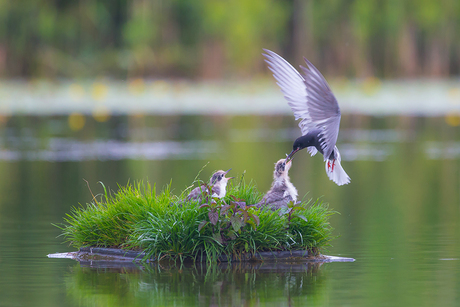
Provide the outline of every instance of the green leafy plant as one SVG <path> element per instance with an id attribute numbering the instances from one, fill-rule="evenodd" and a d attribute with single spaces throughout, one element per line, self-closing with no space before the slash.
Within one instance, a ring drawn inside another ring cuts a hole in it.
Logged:
<path id="1" fill-rule="evenodd" d="M 239 199 L 232 195 L 233 200 L 227 204 L 225 201 L 215 197 L 208 203 L 201 205 L 200 208 L 208 208 L 207 220 L 202 220 L 198 226 L 198 231 L 202 231 L 206 226 L 211 227 L 212 237 L 221 244 L 226 245 L 226 242 L 233 240 L 239 235 L 246 230 L 247 226 L 255 230 L 260 222 L 259 217 L 250 209 L 255 207 L 252 205 L 246 205 L 245 201 Z"/>
<path id="2" fill-rule="evenodd" d="M 291 203 L 285 208 L 274 211 L 269 208 L 257 208 L 253 205 L 261 199 L 262 195 L 253 181 L 246 183 L 243 175 L 241 178 L 228 186 L 227 195 L 221 199 L 209 195 L 213 188 L 206 184 L 200 200 L 186 200 L 187 192 L 178 196 L 171 194 L 169 184 L 159 193 L 147 183 L 141 181 L 125 186 L 120 186 L 118 192 L 110 193 L 104 188 L 104 194 L 93 198 L 93 202 L 73 209 L 67 216 L 64 223 L 57 226 L 63 230 L 63 235 L 70 244 L 76 247 L 89 246 L 110 247 L 143 250 L 149 258 L 164 259 L 184 259 L 189 258 L 197 260 L 205 258 L 209 261 L 216 261 L 222 255 L 233 256 L 244 253 L 255 253 L 263 251 L 306 250 L 317 253 L 333 239 L 329 217 L 336 212 L 320 201 L 307 200 L 297 204 Z"/>

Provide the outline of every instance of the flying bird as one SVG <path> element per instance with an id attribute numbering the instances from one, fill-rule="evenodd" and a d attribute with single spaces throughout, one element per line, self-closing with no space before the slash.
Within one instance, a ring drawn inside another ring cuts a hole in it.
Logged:
<path id="1" fill-rule="evenodd" d="M 288 160 L 286 159 L 280 159 L 275 165 L 275 169 L 273 175 L 274 180 L 270 189 L 264 196 L 260 202 L 255 205 L 258 207 L 267 206 L 275 210 L 287 205 L 291 201 L 295 203 L 297 199 L 298 194 L 296 189 L 292 183 L 291 184 L 290 179 L 288 176 L 288 172 L 292 165 L 292 161 L 285 162 Z"/>
<path id="2" fill-rule="evenodd" d="M 212 187 L 212 197 L 216 197 L 221 198 L 225 197 L 226 193 L 226 187 L 229 179 L 233 179 L 235 177 L 225 177 L 226 175 L 231 169 L 226 171 L 220 170 L 215 172 L 212 176 L 209 183 L 209 187 Z M 192 190 L 189 194 L 186 199 L 187 201 L 196 200 L 201 200 L 201 195 L 208 193 L 208 188 L 204 184 Z"/>
<path id="3" fill-rule="evenodd" d="M 304 59 L 308 67 L 300 66 L 303 76 L 291 65 L 279 55 L 272 51 L 265 49 L 263 50 L 267 53 L 263 55 L 278 84 L 294 114 L 296 120 L 300 119 L 299 126 L 303 135 L 294 141 L 291 153 L 287 156 L 287 160 L 291 160 L 297 152 L 302 149 L 307 148 L 308 152 L 313 156 L 319 151 L 324 157 L 326 173 L 330 179 L 340 186 L 350 182 L 350 178 L 341 166 L 341 157 L 338 149 L 336 143 L 338 135 L 341 116 L 339 105 L 326 80 L 314 65 L 305 58 Z"/>

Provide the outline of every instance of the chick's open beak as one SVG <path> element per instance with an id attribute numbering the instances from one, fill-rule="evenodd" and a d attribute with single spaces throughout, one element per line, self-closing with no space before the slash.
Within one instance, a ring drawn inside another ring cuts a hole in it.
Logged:
<path id="1" fill-rule="evenodd" d="M 231 169 L 232 168 L 228 169 L 229 170 L 225 171 L 225 176 Z M 228 179 L 233 179 L 236 177 L 225 177 Z"/>

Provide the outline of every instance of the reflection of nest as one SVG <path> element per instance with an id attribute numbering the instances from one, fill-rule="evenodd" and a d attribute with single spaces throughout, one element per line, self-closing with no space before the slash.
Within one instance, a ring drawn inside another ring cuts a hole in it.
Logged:
<path id="1" fill-rule="evenodd" d="M 257 271 L 261 273 L 292 272 L 309 272 L 316 273 L 325 262 L 321 262 L 317 261 L 313 262 L 231 262 L 222 262 L 209 265 L 204 262 L 199 262 L 195 263 L 191 262 L 186 262 L 182 264 L 179 264 L 175 262 L 165 261 L 158 263 L 152 263 L 148 264 L 142 263 L 123 261 L 109 260 L 79 259 L 80 266 L 96 269 L 108 269 L 113 272 L 117 272 L 142 271 L 154 273 L 159 270 L 183 270 L 191 270 L 206 271 L 211 268 L 217 269 L 223 272 L 228 272 L 247 273 Z"/>
<path id="2" fill-rule="evenodd" d="M 262 273 L 292 272 L 311 272 L 316 273 L 321 266 L 325 262 L 305 262 L 301 263 L 297 262 L 234 262 L 230 263 L 217 263 L 216 266 L 219 269 L 223 271 L 229 271 L 239 273 L 248 273 L 256 271 Z M 201 263 L 193 265 L 199 269 L 201 268 L 206 269 L 210 267 L 204 263 Z"/>
<path id="3" fill-rule="evenodd" d="M 262 252 L 254 254 L 246 253 L 233 255 L 228 257 L 225 255 L 220 256 L 218 263 L 219 267 L 226 267 L 228 266 L 246 268 L 256 268 L 268 270 L 278 268 L 282 268 L 283 266 L 312 267 L 316 264 L 321 264 L 325 262 L 344 261 L 354 261 L 354 259 L 348 258 L 343 258 L 321 255 L 314 255 L 310 254 L 306 251 L 282 251 Z M 72 258 L 80 262 L 82 266 L 111 268 L 130 267 L 136 268 L 144 266 L 149 263 L 158 262 L 153 259 L 145 259 L 145 253 L 136 251 L 130 251 L 119 249 L 107 248 L 88 247 L 81 248 L 79 252 L 72 253 Z M 188 260 L 182 263 L 197 265 L 206 262 L 205 258 L 195 262 Z M 169 262 L 165 260 L 160 261 L 162 266 L 170 263 L 175 264 L 175 261 Z"/>
<path id="4" fill-rule="evenodd" d="M 354 259 L 322 255 L 312 255 L 305 251 L 274 251 L 272 252 L 261 252 L 254 255 L 249 253 L 233 255 L 228 257 L 225 255 L 220 256 L 216 267 L 222 268 L 259 270 L 269 272 L 273 271 L 291 269 L 304 271 L 319 268 L 324 262 L 347 262 L 354 261 Z M 141 269 L 154 266 L 156 263 L 162 267 L 174 267 L 178 264 L 196 267 L 201 267 L 206 264 L 206 257 L 196 261 L 186 260 L 181 263 L 179 261 L 161 260 L 159 262 L 154 259 L 145 259 L 145 253 L 136 251 L 108 248 L 86 247 L 77 252 L 64 253 L 47 255 L 51 258 L 70 258 L 79 261 L 82 267 L 105 268 L 110 268 Z"/>
<path id="5" fill-rule="evenodd" d="M 301 263 L 277 262 L 258 262 L 208 263 L 179 262 L 167 261 L 139 264 L 124 262 L 97 260 L 83 260 L 75 267 L 67 280 L 68 290 L 77 302 L 87 301 L 92 302 L 103 294 L 107 295 L 111 302 L 118 300 L 126 302 L 135 301 L 145 297 L 145 306 L 164 306 L 171 305 L 182 306 L 193 302 L 197 305 L 204 306 L 248 306 L 260 301 L 261 306 L 265 302 L 278 302 L 286 306 L 299 300 L 303 301 L 323 288 L 327 279 L 328 270 L 321 270 L 322 262 L 305 262 Z"/>

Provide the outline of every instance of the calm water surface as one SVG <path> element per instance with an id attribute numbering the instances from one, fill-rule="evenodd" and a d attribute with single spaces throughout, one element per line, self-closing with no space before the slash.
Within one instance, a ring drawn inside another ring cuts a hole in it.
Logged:
<path id="1" fill-rule="evenodd" d="M 356 258 L 356 262 L 315 265 L 285 265 L 161 266 L 112 268 L 91 266 L 64 259 L 47 259 L 46 254 L 75 250 L 65 243 L 54 223 L 60 223 L 73 206 L 92 201 L 85 179 L 95 194 L 102 191 L 99 180 L 115 191 L 120 184 L 146 178 L 160 189 L 172 179 L 172 188 L 178 193 L 191 183 L 201 168 L 209 161 L 200 178 L 205 179 L 216 169 L 232 169 L 232 174 L 254 179 L 261 190 L 269 189 L 274 163 L 290 151 L 291 141 L 299 134 L 291 116 L 116 116 L 102 123 L 87 116 L 82 130 L 74 131 L 69 128 L 67 117 L 12 117 L 2 121 L 0 147 L 0 306 L 239 306 L 460 306 L 460 129 L 444 118 L 396 117 L 378 117 L 344 115 L 339 140 L 344 167 L 352 179 L 351 185 L 340 187 L 327 180 L 321 157 L 310 158 L 306 152 L 297 155 L 290 175 L 300 194 L 310 198 L 320 197 L 341 214 L 330 219 L 337 237 L 325 254 Z"/>

